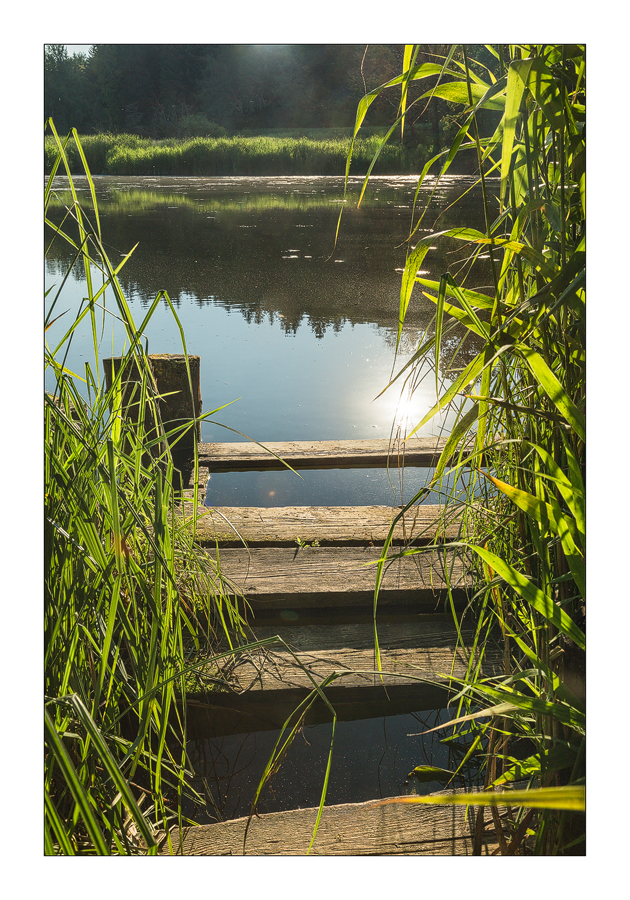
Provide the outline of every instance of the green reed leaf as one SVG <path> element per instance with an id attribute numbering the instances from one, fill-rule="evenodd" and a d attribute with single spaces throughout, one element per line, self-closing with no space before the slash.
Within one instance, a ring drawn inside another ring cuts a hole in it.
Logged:
<path id="1" fill-rule="evenodd" d="M 442 476 L 447 465 L 451 460 L 457 447 L 462 440 L 468 433 L 474 425 L 478 418 L 479 412 L 479 404 L 475 403 L 464 415 L 458 418 L 449 436 L 438 461 L 432 481 L 432 483 L 437 483 Z"/>
<path id="2" fill-rule="evenodd" d="M 561 631 L 569 636 L 580 648 L 585 649 L 585 638 L 583 633 L 568 615 L 550 597 L 545 594 L 525 576 L 495 554 L 482 547 L 473 544 L 469 544 L 470 549 L 476 553 L 534 609 Z"/>
<path id="3" fill-rule="evenodd" d="M 512 763 L 511 767 L 493 781 L 491 786 L 498 786 L 520 781 L 533 776 L 547 775 L 573 766 L 577 758 L 578 750 L 572 746 L 553 747 L 547 752 L 538 755 L 534 755 L 522 760 L 506 759 Z"/>
<path id="4" fill-rule="evenodd" d="M 408 86 L 408 80 L 402 83 L 401 94 L 400 109 L 401 141 L 403 137 Z M 414 52 L 414 46 L 410 44 L 404 46 L 403 63 L 403 73 L 410 71 L 412 55 Z"/>
<path id="5" fill-rule="evenodd" d="M 529 73 L 533 60 L 519 60 L 512 62 L 508 70 L 506 99 L 503 120 L 503 132 L 501 166 L 500 200 L 503 204 L 506 196 L 508 180 L 519 112 Z"/>
<path id="6" fill-rule="evenodd" d="M 73 797 L 98 855 L 109 855 L 109 849 L 87 793 L 65 746 L 57 732 L 47 709 L 44 712 L 46 741 L 58 765 L 63 778 Z"/>
<path id="7" fill-rule="evenodd" d="M 482 309 L 492 309 L 494 304 L 494 298 L 476 291 L 459 287 L 457 291 L 467 298 L 468 303 L 475 307 Z M 416 282 L 437 292 L 441 283 L 417 276 Z M 446 283 L 446 295 L 453 297 L 457 295 L 450 282 Z M 427 298 L 431 295 L 426 294 Z"/>
<path id="8" fill-rule="evenodd" d="M 441 344 L 446 286 L 448 281 L 448 273 L 441 276 L 438 293 L 435 326 L 435 377 L 436 393 L 439 401 L 439 371 Z"/>
<path id="9" fill-rule="evenodd" d="M 461 104 L 468 107 L 469 101 L 468 88 L 465 81 L 455 81 L 441 84 L 422 95 L 422 99 L 433 96 L 443 99 L 449 102 Z M 472 82 L 470 86 L 473 100 L 473 104 L 477 104 L 491 110 L 502 110 L 504 106 L 504 98 L 496 93 L 492 86 Z"/>
<path id="10" fill-rule="evenodd" d="M 481 373 L 484 367 L 484 353 L 482 352 L 476 356 L 450 386 L 444 394 L 407 436 L 406 440 L 411 437 L 444 407 L 460 392 L 462 388 L 476 380 Z"/>
<path id="11" fill-rule="evenodd" d="M 121 794 L 124 803 L 145 842 L 149 855 L 156 854 L 157 846 L 153 833 L 140 809 L 126 778 L 122 773 L 117 762 L 103 738 L 101 731 L 78 696 L 74 695 L 67 698 L 67 702 L 72 706 L 97 750 L 101 761 L 108 773 L 116 790 Z"/>
<path id="12" fill-rule="evenodd" d="M 549 716 L 583 734 L 585 729 L 585 715 L 583 711 L 573 707 L 569 703 L 554 701 L 550 701 L 524 694 L 519 691 L 511 689 L 505 684 L 500 688 L 494 688 L 486 684 L 478 684 L 475 691 L 482 695 L 485 700 L 489 699 L 512 704 L 522 711 L 538 715 Z"/>
<path id="13" fill-rule="evenodd" d="M 434 781 L 440 781 L 447 782 L 453 778 L 456 773 L 452 771 L 437 767 L 428 765 L 421 765 L 416 767 L 408 773 L 407 778 L 415 778 L 418 782 L 423 783 Z"/>
<path id="14" fill-rule="evenodd" d="M 566 391 L 540 354 L 524 344 L 518 343 L 515 348 L 523 356 L 532 372 L 547 395 L 583 442 L 586 438 L 584 416 L 575 405 Z"/>
<path id="15" fill-rule="evenodd" d="M 421 240 L 406 261 L 402 278 L 399 309 L 399 318 L 397 338 L 397 347 L 400 340 L 401 334 L 417 273 L 431 245 L 431 240 Z"/>
<path id="16" fill-rule="evenodd" d="M 550 126 L 555 129 L 561 128 L 564 123 L 564 109 L 560 94 L 558 81 L 545 61 L 544 57 L 540 56 L 531 61 L 531 65 L 527 77 L 527 86 L 542 110 Z"/>
<path id="17" fill-rule="evenodd" d="M 460 794 L 399 797 L 374 802 L 372 806 L 380 806 L 395 803 L 433 805 L 456 805 L 497 807 L 501 806 L 578 811 L 585 811 L 585 789 L 583 785 L 571 785 L 559 787 L 533 788 L 526 790 L 508 790 L 496 792 L 469 792 Z"/>

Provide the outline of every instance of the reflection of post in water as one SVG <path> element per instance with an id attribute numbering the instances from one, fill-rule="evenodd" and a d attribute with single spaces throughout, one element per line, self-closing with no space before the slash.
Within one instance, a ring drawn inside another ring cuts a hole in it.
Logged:
<path id="1" fill-rule="evenodd" d="M 153 354 L 148 357 L 153 384 L 146 384 L 155 397 L 159 397 L 158 404 L 159 417 L 167 434 L 199 417 L 202 407 L 200 384 L 200 356 L 187 356 L 191 381 L 189 385 L 186 357 L 182 354 Z M 175 467 L 180 472 L 183 486 L 187 485 L 193 466 L 195 434 L 198 442 L 201 436 L 201 423 L 197 422 L 182 434 L 178 432 L 168 439 Z M 136 361 L 125 356 L 121 387 L 122 407 L 128 420 L 138 423 L 141 398 L 141 377 Z M 151 405 L 148 401 L 145 405 L 144 426 L 148 441 L 155 439 L 158 434 Z M 121 357 L 104 359 L 107 390 L 111 388 L 114 376 L 120 371 Z M 163 444 L 157 444 L 155 453 L 163 449 Z"/>

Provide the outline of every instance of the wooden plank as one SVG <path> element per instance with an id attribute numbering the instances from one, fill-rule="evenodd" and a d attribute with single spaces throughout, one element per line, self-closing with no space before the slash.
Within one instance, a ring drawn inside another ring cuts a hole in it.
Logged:
<path id="1" fill-rule="evenodd" d="M 391 523 L 402 507 L 377 506 L 331 507 L 216 507 L 210 508 L 199 506 L 196 530 L 196 540 L 203 545 L 218 543 L 227 547 L 243 546 L 243 540 L 253 547 L 276 546 L 295 546 L 302 542 L 312 544 L 315 540 L 322 546 L 341 543 L 348 545 L 383 544 L 389 533 Z M 395 526 L 393 542 L 397 544 L 413 541 L 426 543 L 444 539 L 451 540 L 458 538 L 460 507 L 448 511 L 443 525 L 444 508 L 438 505 L 421 504 L 410 509 Z M 184 502 L 184 515 L 192 517 L 192 504 Z"/>
<path id="2" fill-rule="evenodd" d="M 377 546 L 362 547 L 334 547 L 225 549 L 219 551 L 219 563 L 222 576 L 237 594 L 245 596 L 252 609 L 301 609 L 307 607 L 347 607 L 368 606 L 372 605 L 377 571 L 376 564 L 382 552 Z M 437 612 L 447 596 L 446 565 L 450 573 L 450 582 L 454 598 L 459 605 L 466 601 L 466 590 L 470 585 L 461 550 L 430 550 L 390 561 L 384 574 L 378 600 L 381 605 L 411 606 L 415 612 Z"/>
<path id="3" fill-rule="evenodd" d="M 320 621 L 307 620 L 306 624 L 299 618 L 292 621 L 283 621 L 266 624 L 257 621 L 252 624 L 253 636 L 258 640 L 264 640 L 279 635 L 285 643 L 299 654 L 320 651 L 336 651 L 340 648 L 374 652 L 374 621 L 348 622 L 335 619 Z M 416 649 L 421 653 L 439 653 L 443 650 L 450 654 L 454 653 L 457 643 L 457 632 L 450 616 L 437 614 L 418 614 L 404 618 L 401 622 L 400 617 L 392 617 L 388 621 L 380 622 L 377 615 L 377 626 L 381 651 L 387 654 L 399 650 Z M 474 629 L 465 627 L 461 631 L 464 641 L 470 642 L 474 635 Z"/>
<path id="4" fill-rule="evenodd" d="M 435 466 L 446 441 L 435 437 L 413 437 L 407 443 L 400 440 L 361 440 L 262 442 L 262 447 L 252 442 L 224 443 L 200 443 L 198 447 L 199 461 L 201 465 L 209 467 L 211 472 L 272 469 L 284 469 L 284 465 L 277 457 L 288 462 L 292 468 L 363 468 L 411 466 Z"/>
<path id="5" fill-rule="evenodd" d="M 464 806 L 422 805 L 395 802 L 382 805 L 378 802 L 370 801 L 365 803 L 347 804 L 324 807 L 317 834 L 309 856 L 415 855 L 444 856 L 472 856 L 472 809 Z M 307 854 L 315 826 L 318 810 L 313 808 L 262 814 L 252 818 L 244 845 L 247 817 L 208 825 L 184 828 L 181 835 L 175 828 L 171 833 L 172 848 L 164 837 L 160 846 L 159 855 L 210 856 L 301 856 Z M 496 848 L 496 838 L 490 836 L 490 844 L 485 838 L 482 853 L 486 855 Z"/>
<path id="6" fill-rule="evenodd" d="M 397 685 L 419 685 L 426 681 L 442 685 L 447 684 L 450 676 L 461 678 L 466 673 L 469 651 L 459 646 L 456 629 L 446 618 L 425 616 L 414 622 L 388 622 L 377 625 L 382 671 L 378 671 L 374 642 L 374 624 L 329 624 L 254 626 L 256 638 L 262 640 L 278 636 L 285 642 L 236 655 L 229 669 L 229 679 L 232 689 L 237 692 L 272 692 L 298 689 L 307 692 L 335 672 L 344 674 L 333 684 L 336 689 L 376 687 L 379 691 Z M 499 674 L 502 662 L 501 648 L 496 644 L 487 649 L 482 675 L 486 676 Z M 205 675 L 219 675 L 216 667 L 211 665 L 199 670 L 201 686 Z M 462 639 L 469 648 L 472 644 L 474 632 L 471 628 L 462 630 Z"/>
<path id="7" fill-rule="evenodd" d="M 279 643 L 236 655 L 230 665 L 222 664 L 222 671 L 214 664 L 201 665 L 189 684 L 187 695 L 187 717 L 190 737 L 202 738 L 222 734 L 246 733 L 280 728 L 309 693 L 333 673 L 340 675 L 325 687 L 325 694 L 340 721 L 442 708 L 459 685 L 450 683 L 449 677 L 462 678 L 466 672 L 469 652 L 459 645 L 455 628 L 446 617 L 424 616 L 404 623 L 393 621 L 377 625 L 382 668 L 379 673 L 374 648 L 373 623 L 264 626 L 255 625 L 255 636 L 260 640 L 280 635 L 289 647 Z M 503 657 L 501 646 L 493 643 L 486 648 L 481 675 L 485 677 L 502 674 Z M 320 697 L 307 712 L 305 723 L 309 725 L 332 720 L 330 710 Z M 462 636 L 465 646 L 472 646 L 473 629 L 463 629 Z M 217 679 L 223 680 L 223 688 L 217 688 Z"/>
<path id="8" fill-rule="evenodd" d="M 198 474 L 197 481 L 199 492 L 199 498 L 203 499 L 210 473 L 208 468 L 204 466 L 198 465 Z M 194 484 L 195 480 L 194 475 L 194 470 L 190 474 L 187 488 L 183 492 L 183 497 L 189 500 L 193 498 L 194 494 Z"/>

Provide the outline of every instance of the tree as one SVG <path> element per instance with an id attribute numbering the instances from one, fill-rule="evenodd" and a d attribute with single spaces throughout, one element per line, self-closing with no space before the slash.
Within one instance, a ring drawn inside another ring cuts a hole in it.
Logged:
<path id="1" fill-rule="evenodd" d="M 83 131 L 89 128 L 91 118 L 88 85 L 86 76 L 87 58 L 82 54 L 70 57 L 65 46 L 60 44 L 53 44 L 45 46 L 44 71 L 45 75 L 44 86 L 44 110 L 45 118 L 52 117 L 59 129 L 66 132 L 71 126 Z"/>

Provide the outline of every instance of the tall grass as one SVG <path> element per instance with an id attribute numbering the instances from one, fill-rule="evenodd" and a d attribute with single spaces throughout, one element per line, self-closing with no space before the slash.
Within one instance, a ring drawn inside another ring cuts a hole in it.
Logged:
<path id="1" fill-rule="evenodd" d="M 182 812 L 188 802 L 205 807 L 205 800 L 192 787 L 194 774 L 186 753 L 187 696 L 202 701 L 213 688 L 230 690 L 228 670 L 235 654 L 279 644 L 303 666 L 289 646 L 279 637 L 248 641 L 249 629 L 238 611 L 236 590 L 222 579 L 218 560 L 195 543 L 198 496 L 197 424 L 216 410 L 167 431 L 160 417 L 160 402 L 145 336 L 156 308 L 166 300 L 181 334 L 191 396 L 193 391 L 183 331 L 168 295 L 160 291 L 139 325 L 135 324 L 117 276 L 130 254 L 114 267 L 103 246 L 94 183 L 76 130 L 62 140 L 48 122 L 57 151 L 45 192 L 46 237 L 67 242 L 74 254 L 61 283 L 47 291 L 45 330 L 64 316 L 64 286 L 76 268 L 87 294 L 58 345 L 45 348 L 45 369 L 49 390 L 45 395 L 45 583 L 44 600 L 45 662 L 44 838 L 46 855 L 156 855 L 159 838 L 166 836 L 170 846 L 188 820 Z M 319 686 L 307 671 L 313 690 L 287 719 L 252 801 L 252 817 L 262 789 L 290 746 L 310 706 L 320 697 L 329 707 L 334 727 L 337 717 L 324 692 L 329 680 Z M 184 519 L 181 486 L 171 450 L 187 428 L 194 434 L 193 473 L 195 488 Z M 124 324 L 125 347 L 108 383 L 99 354 L 99 338 L 111 318 Z M 87 321 L 92 330 L 94 355 L 81 374 L 69 371 L 65 362 L 74 336 Z M 79 205 L 69 160 L 70 148 L 80 157 L 90 190 L 91 206 Z M 64 197 L 69 192 L 61 225 L 47 215 L 55 196 L 54 176 L 65 168 Z M 330 753 L 311 844 L 314 840 L 325 801 L 330 765 Z M 206 670 L 201 693 L 197 672 Z"/>
<path id="2" fill-rule="evenodd" d="M 65 167 L 73 199 L 60 226 L 45 219 L 55 240 L 63 240 L 73 249 L 74 259 L 61 283 L 47 293 L 46 327 L 64 315 L 64 284 L 80 262 L 87 295 L 57 347 L 46 347 L 45 368 L 50 390 L 45 396 L 45 584 L 44 607 L 45 645 L 45 850 L 47 854 L 156 853 L 156 832 L 182 822 L 182 800 L 192 794 L 186 752 L 186 672 L 197 658 L 212 656 L 221 637 L 228 647 L 238 641 L 243 629 L 233 596 L 224 586 L 217 565 L 194 544 L 195 518 L 185 526 L 178 511 L 177 483 L 170 447 L 178 435 L 177 429 L 165 432 L 144 333 L 163 295 L 158 296 L 140 325 L 136 325 L 116 276 L 124 262 L 113 265 L 103 247 L 94 187 L 75 132 L 72 144 L 83 161 L 92 194 L 91 208 L 79 207 L 67 158 L 71 135 L 62 142 L 49 122 L 58 154 L 46 188 L 45 210 L 52 200 L 54 172 Z M 118 373 L 107 388 L 97 340 L 109 318 L 123 322 L 126 346 Z M 75 332 L 87 321 L 94 337 L 94 356 L 83 372 L 71 373 L 64 363 Z M 129 406 L 123 405 L 125 382 L 132 377 L 135 392 Z"/>
<path id="3" fill-rule="evenodd" d="M 372 100 L 384 89 L 403 93 L 395 128 L 405 124 L 405 85 L 437 73 L 439 85 L 422 95 L 421 104 L 439 96 L 461 105 L 460 128 L 451 148 L 428 162 L 419 179 L 418 190 L 432 166 L 438 170 L 437 185 L 459 153 L 473 154 L 482 191 L 486 226 L 484 231 L 463 227 L 415 238 L 425 211 L 415 211 L 400 296 L 399 341 L 408 308 L 419 291 L 435 304 L 435 318 L 412 360 L 395 377 L 419 382 L 428 364 L 435 372 L 436 403 L 410 434 L 448 406 L 456 413 L 456 421 L 434 479 L 434 488 L 445 473 L 473 469 L 466 494 L 449 497 L 464 504 L 463 537 L 480 587 L 466 614 L 476 619 L 478 651 L 497 638 L 504 648 L 504 676 L 483 680 L 471 662 L 467 678 L 460 683 L 453 728 L 485 752 L 485 786 L 512 807 L 506 829 L 497 828 L 502 853 L 513 854 L 526 839 L 537 854 L 582 853 L 584 848 L 585 720 L 584 662 L 585 638 L 585 56 L 583 46 L 515 45 L 489 48 L 497 63 L 489 69 L 469 58 L 465 47 L 453 47 L 442 66 L 414 66 L 415 48 L 407 48 L 405 73 L 365 97 L 358 109 L 355 135 Z M 417 270 L 437 239 L 450 241 L 457 252 L 451 269 L 434 282 L 421 277 Z M 443 352 L 454 323 L 483 343 L 480 351 L 461 369 Z M 465 287 L 481 254 L 490 256 L 492 282 L 485 291 Z M 489 133 L 482 132 L 480 112 L 494 110 L 498 122 Z M 473 500 L 476 487 L 489 486 L 483 506 Z M 517 781 L 530 791 L 525 797 L 507 791 Z M 487 799 L 497 826 L 496 800 Z M 499 176 L 498 187 L 490 189 L 489 175 Z M 447 461 L 456 451 L 456 465 Z M 423 491 L 409 505 L 422 501 Z"/>
<path id="4" fill-rule="evenodd" d="M 99 134 L 79 138 L 92 175 L 165 175 L 175 176 L 198 175 L 214 176 L 343 175 L 351 138 L 337 137 L 322 139 L 268 136 L 200 137 L 185 139 L 152 140 L 133 135 Z M 389 146 L 382 152 L 381 169 L 382 174 L 405 174 L 418 172 L 428 157 L 428 152 L 422 147 L 412 150 L 399 146 Z M 376 135 L 354 142 L 353 174 L 364 175 L 381 139 Z M 82 172 L 83 162 L 76 146 L 72 143 L 67 149 L 70 171 L 74 174 Z M 49 174 L 56 158 L 56 145 L 52 136 L 45 139 L 45 173 Z"/>

